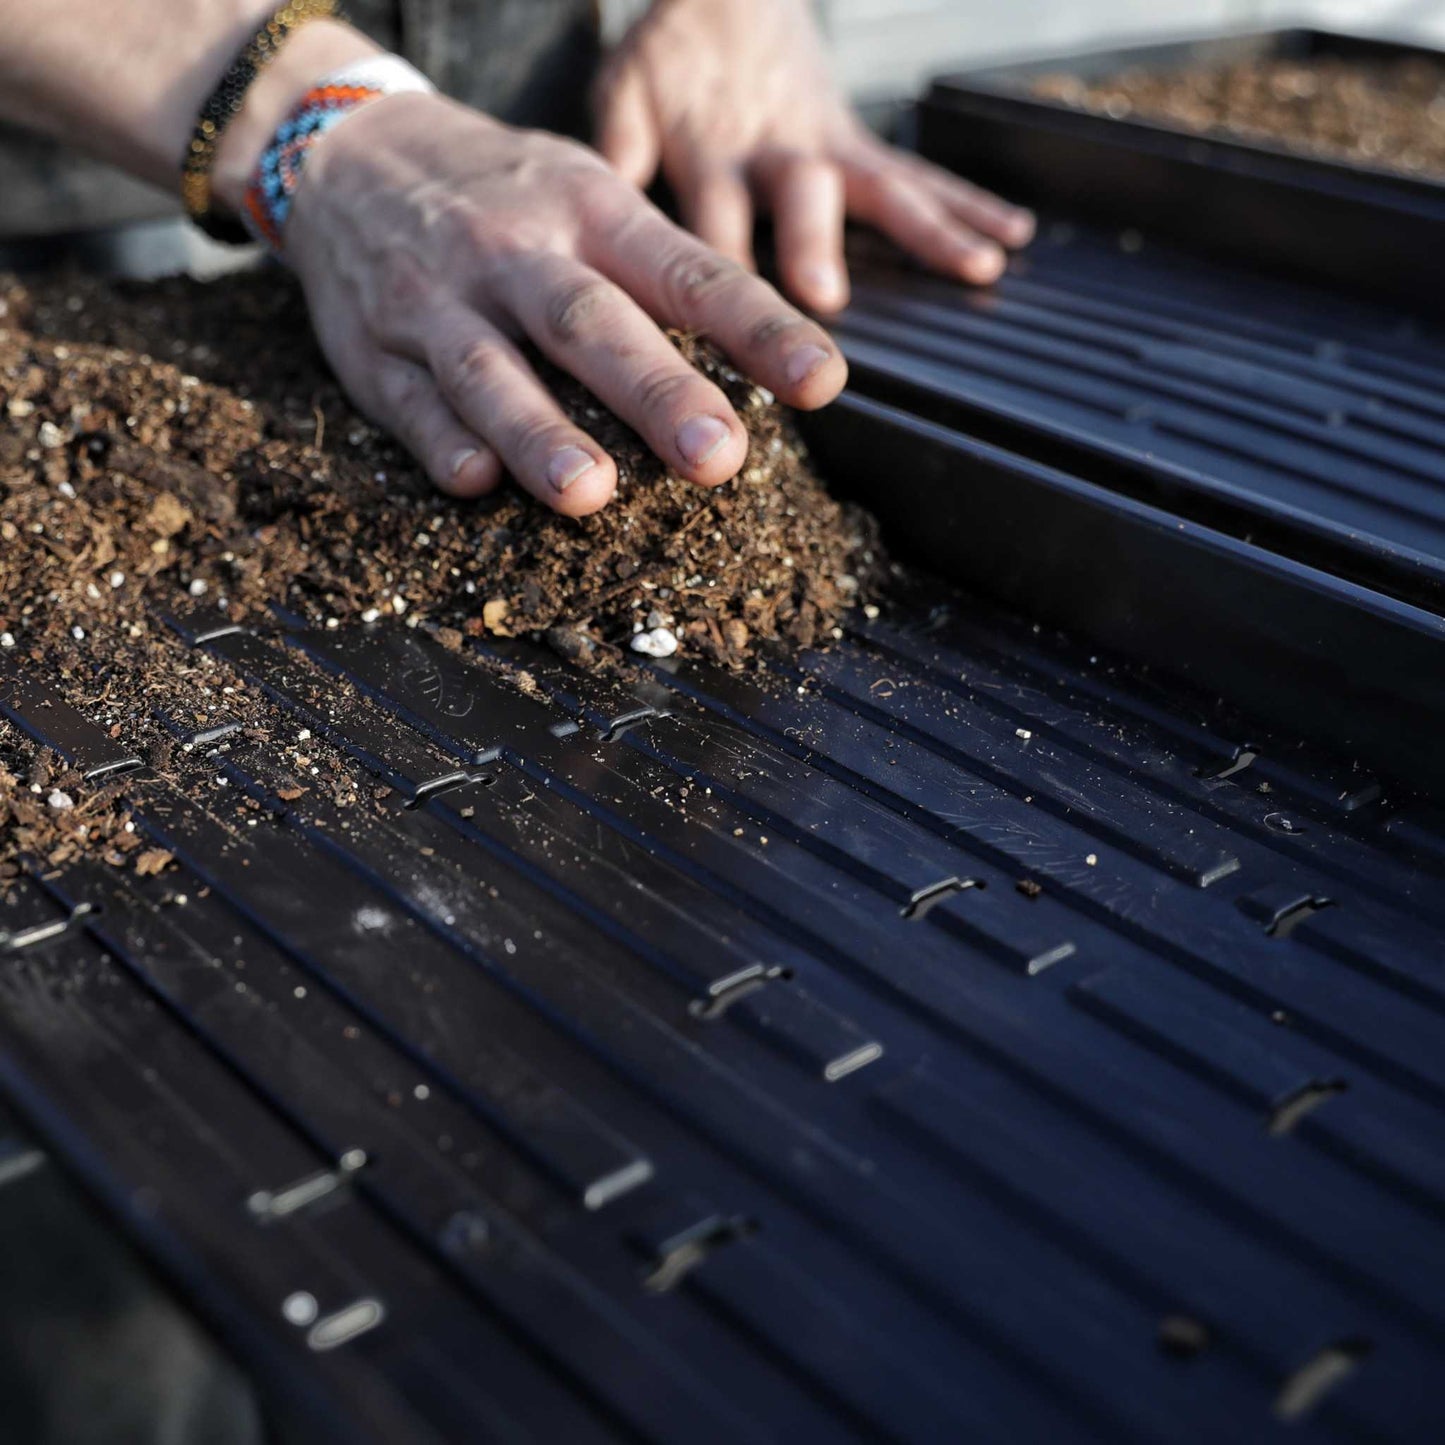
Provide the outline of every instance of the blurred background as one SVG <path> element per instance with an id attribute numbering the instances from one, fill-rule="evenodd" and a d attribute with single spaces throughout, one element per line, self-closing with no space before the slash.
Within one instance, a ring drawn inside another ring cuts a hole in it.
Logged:
<path id="1" fill-rule="evenodd" d="M 892 96 L 915 89 L 950 66 L 1029 52 L 1052 53 L 1108 44 L 1116 39 L 1210 30 L 1272 28 L 1296 23 L 1445 45 L 1445 0 L 1192 0 L 1010 0 L 1006 5 L 977 0 L 824 0 L 848 87 L 861 98 Z"/>

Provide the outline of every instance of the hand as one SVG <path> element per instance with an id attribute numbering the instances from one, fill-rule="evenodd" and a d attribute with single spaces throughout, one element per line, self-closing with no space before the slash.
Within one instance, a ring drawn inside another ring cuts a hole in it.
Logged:
<path id="1" fill-rule="evenodd" d="M 317 145 L 298 188 L 286 235 L 286 256 L 301 278 L 321 345 L 353 400 L 407 445 L 440 488 L 455 495 L 477 496 L 497 486 L 504 468 L 545 504 L 574 517 L 600 509 L 616 490 L 617 467 L 603 449 L 562 411 L 522 354 L 526 340 L 593 391 L 677 473 L 704 486 L 735 476 L 747 455 L 748 437 L 721 391 L 682 360 L 659 326 L 693 330 L 714 338 L 740 369 L 796 407 L 815 408 L 834 398 L 845 383 L 846 365 L 825 331 L 783 302 L 772 288 L 671 223 L 592 151 L 554 136 L 512 129 L 442 97 L 397 94 L 365 106 Z"/>
<path id="2" fill-rule="evenodd" d="M 849 296 L 842 244 L 845 214 L 874 225 L 913 255 L 944 274 L 981 284 L 996 280 L 1007 264 L 1003 247 L 1025 246 L 1034 234 L 1033 216 L 914 156 L 889 147 L 868 132 L 837 90 L 808 0 L 658 0 L 604 65 L 597 92 L 598 148 L 626 179 L 644 189 L 661 169 L 679 199 L 686 222 L 699 237 L 740 264 L 751 265 L 755 204 L 772 209 L 779 267 L 787 292 L 821 313 L 841 309 Z"/>

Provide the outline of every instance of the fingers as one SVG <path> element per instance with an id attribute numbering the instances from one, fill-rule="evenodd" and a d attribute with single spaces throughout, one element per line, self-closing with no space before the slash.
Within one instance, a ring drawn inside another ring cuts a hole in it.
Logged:
<path id="1" fill-rule="evenodd" d="M 750 270 L 755 269 L 753 248 L 754 214 L 751 195 L 743 178 L 735 169 L 708 171 L 694 179 L 678 184 L 684 220 L 689 229 L 708 245 L 725 257 Z"/>
<path id="2" fill-rule="evenodd" d="M 615 463 L 593 439 L 571 422 L 514 345 L 482 317 L 459 308 L 435 324 L 428 336 L 428 364 L 454 414 L 489 443 L 518 482 L 545 504 L 566 515 L 579 516 L 598 511 L 615 492 L 617 476 Z"/>
<path id="3" fill-rule="evenodd" d="M 502 478 L 501 465 L 495 453 L 471 430 L 463 425 L 425 369 L 402 358 L 383 356 L 377 360 L 371 412 L 375 420 L 398 438 L 421 464 L 439 489 L 458 498 L 474 498 L 494 490 Z"/>
<path id="4" fill-rule="evenodd" d="M 923 262 L 940 272 L 976 284 L 989 284 L 997 280 L 1007 266 L 1003 248 L 954 216 L 939 198 L 901 167 L 886 161 L 876 166 L 849 166 L 847 176 L 848 206 L 850 213 L 878 228 Z"/>
<path id="5" fill-rule="evenodd" d="M 1031 211 L 1014 205 L 929 162 L 909 156 L 909 169 L 943 204 L 950 213 L 985 236 L 989 237 L 1012 249 L 1023 248 L 1031 243 L 1037 231 L 1036 217 Z"/>
<path id="6" fill-rule="evenodd" d="M 366 337 L 358 312 L 330 297 L 332 304 L 313 307 L 317 333 L 349 395 L 368 416 L 398 439 L 419 462 L 439 489 L 458 498 L 475 498 L 494 490 L 502 478 L 501 462 L 475 431 L 464 424 L 447 402 L 426 368 L 401 357 L 384 352 Z"/>
<path id="7" fill-rule="evenodd" d="M 846 381 L 847 365 L 826 331 L 785 302 L 772 287 L 652 211 L 621 231 L 603 239 L 588 255 L 589 262 L 634 297 L 652 318 L 663 325 L 698 332 L 715 340 L 742 370 L 790 404 L 805 409 L 821 407 L 838 395 Z"/>
<path id="8" fill-rule="evenodd" d="M 614 169 L 632 185 L 645 190 L 655 177 L 660 161 L 661 139 L 644 78 L 639 70 L 623 62 L 605 76 L 598 88 L 596 103 L 598 118 L 596 141 L 598 150 Z"/>
<path id="9" fill-rule="evenodd" d="M 846 206 L 845 187 L 840 169 L 831 162 L 816 157 L 789 156 L 757 166 L 757 181 L 770 198 L 774 219 L 777 260 L 786 291 L 814 311 L 829 313 L 841 310 L 847 303 L 849 293 L 843 246 Z"/>
<path id="10" fill-rule="evenodd" d="M 645 312 L 618 287 L 580 263 L 554 256 L 537 256 L 513 269 L 504 300 L 518 322 L 553 361 L 584 383 L 602 402 L 636 429 L 655 453 L 679 474 L 702 485 L 715 485 L 735 475 L 746 458 L 748 437 L 722 391 L 688 364 Z"/>

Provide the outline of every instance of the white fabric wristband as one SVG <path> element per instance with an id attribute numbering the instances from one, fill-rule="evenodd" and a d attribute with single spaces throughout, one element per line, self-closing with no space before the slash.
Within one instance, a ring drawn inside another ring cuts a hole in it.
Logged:
<path id="1" fill-rule="evenodd" d="M 416 93 L 435 94 L 437 88 L 423 73 L 399 55 L 387 53 L 363 58 L 329 73 L 316 82 L 318 86 L 358 86 L 376 90 L 384 94 Z"/>

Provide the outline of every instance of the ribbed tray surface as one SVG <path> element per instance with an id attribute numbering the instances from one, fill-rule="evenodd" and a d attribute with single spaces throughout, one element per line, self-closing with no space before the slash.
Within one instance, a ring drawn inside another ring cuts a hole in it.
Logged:
<path id="1" fill-rule="evenodd" d="M 688 663 L 632 688 L 574 673 L 520 644 L 461 658 L 414 629 L 253 632 L 196 613 L 174 619 L 181 635 L 268 691 L 281 737 L 309 727 L 349 753 L 382 807 L 337 811 L 295 791 L 279 744 L 212 738 L 202 780 L 182 789 L 133 767 L 127 779 L 145 831 L 180 861 L 160 878 L 83 867 L 32 880 L 0 925 L 0 1084 L 278 1389 L 307 1382 L 345 1438 L 390 1440 L 1001 1441 L 1426 1440 L 1445 1428 L 1445 1050 L 1445 818 L 1385 794 L 1372 778 L 1234 727 L 1069 646 L 920 583 L 917 596 L 761 681 Z M 7 721 L 112 779 L 128 750 L 32 681 L 0 689 Z"/>
<path id="2" fill-rule="evenodd" d="M 863 280 L 838 329 L 863 392 L 902 387 L 911 407 L 1002 441 L 1229 531 L 1436 611 L 1445 611 L 1445 337 L 1389 310 L 1377 310 L 1146 247 L 1142 255 L 1097 232 L 1056 225 L 993 291 L 967 293 L 945 283 L 881 272 Z"/>

